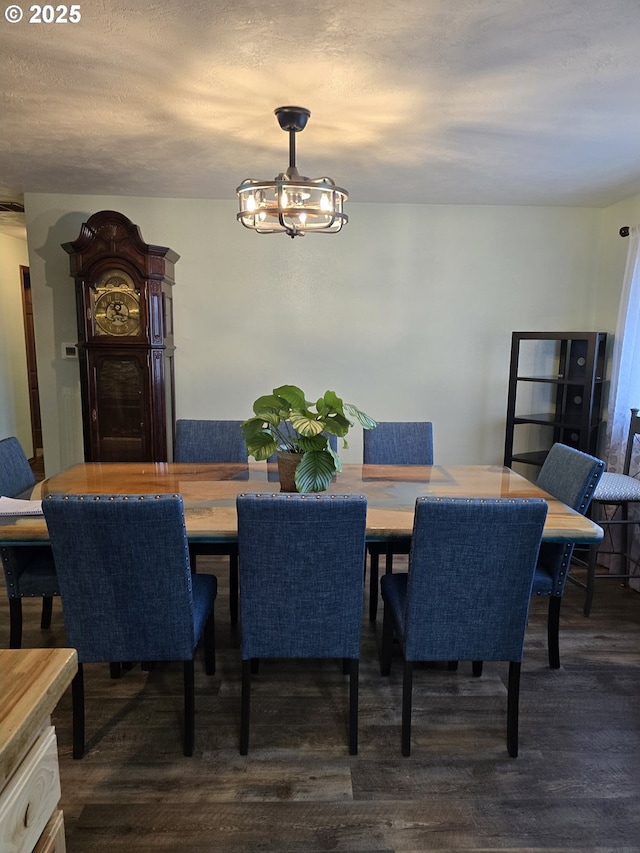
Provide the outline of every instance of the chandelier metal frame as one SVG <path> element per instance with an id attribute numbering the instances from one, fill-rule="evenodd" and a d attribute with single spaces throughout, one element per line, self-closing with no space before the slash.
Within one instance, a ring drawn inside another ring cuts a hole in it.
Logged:
<path id="1" fill-rule="evenodd" d="M 348 221 L 348 217 L 343 211 L 344 204 L 348 199 L 348 193 L 327 176 L 313 179 L 300 175 L 296 166 L 296 133 L 303 131 L 311 113 L 307 108 L 293 106 L 282 106 L 274 111 L 281 129 L 289 133 L 289 167 L 272 181 L 246 179 L 235 189 L 239 199 L 240 210 L 236 218 L 244 226 L 261 234 L 285 233 L 292 237 L 303 236 L 307 233 L 338 233 Z"/>

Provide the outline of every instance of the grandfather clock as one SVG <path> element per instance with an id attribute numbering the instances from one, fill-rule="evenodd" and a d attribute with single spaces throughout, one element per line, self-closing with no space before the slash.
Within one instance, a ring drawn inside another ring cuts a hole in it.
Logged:
<path id="1" fill-rule="evenodd" d="M 70 256 L 71 276 L 75 278 L 85 459 L 89 462 L 166 461 L 172 459 L 175 415 L 172 289 L 174 282 L 174 265 L 180 256 L 169 248 L 145 244 L 137 226 L 122 214 L 112 211 L 99 211 L 83 224 L 78 239 L 61 245 Z"/>

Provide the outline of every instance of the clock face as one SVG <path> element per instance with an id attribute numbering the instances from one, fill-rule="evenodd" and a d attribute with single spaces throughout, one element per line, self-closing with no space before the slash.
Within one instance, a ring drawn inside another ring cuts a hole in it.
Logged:
<path id="1" fill-rule="evenodd" d="M 95 285 L 94 312 L 96 327 L 96 334 L 114 336 L 131 336 L 140 334 L 140 313 L 139 294 L 136 290 L 132 278 L 126 273 L 120 270 L 109 270 L 100 276 Z"/>

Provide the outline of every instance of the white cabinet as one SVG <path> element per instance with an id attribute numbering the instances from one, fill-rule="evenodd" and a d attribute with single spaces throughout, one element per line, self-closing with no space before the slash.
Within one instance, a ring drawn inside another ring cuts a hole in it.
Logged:
<path id="1" fill-rule="evenodd" d="M 3 700 L 0 709 L 0 850 L 4 853 L 65 853 L 64 823 L 62 813 L 58 808 L 61 792 L 55 729 L 50 724 L 50 714 L 77 671 L 77 654 L 73 649 L 39 649 L 9 650 L 1 649 L 0 654 L 0 680 L 3 686 Z"/>

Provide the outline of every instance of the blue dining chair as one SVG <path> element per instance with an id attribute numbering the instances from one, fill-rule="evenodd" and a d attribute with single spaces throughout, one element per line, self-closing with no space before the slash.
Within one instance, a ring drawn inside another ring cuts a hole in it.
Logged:
<path id="1" fill-rule="evenodd" d="M 51 548 L 47 546 L 34 546 L 24 547 L 3 545 L 0 549 L 9 603 L 10 631 L 9 647 L 21 648 L 23 622 L 22 599 L 26 597 L 42 598 L 41 629 L 49 629 L 51 622 L 53 597 L 60 595 Z M 16 498 L 28 498 L 35 484 L 35 479 L 27 458 L 17 438 L 11 437 L 0 440 L 0 495 Z"/>
<path id="2" fill-rule="evenodd" d="M 174 453 L 174 461 L 182 463 L 248 463 L 248 456 L 241 430 L 241 420 L 213 420 L 179 419 L 176 422 L 176 433 Z M 190 548 L 191 564 L 195 572 L 197 568 L 197 556 L 202 555 L 220 555 L 229 557 L 229 588 L 231 621 L 234 625 L 238 619 L 238 560 L 236 543 L 191 543 Z M 237 478 L 248 479 L 248 468 L 245 477 L 239 474 Z"/>
<path id="3" fill-rule="evenodd" d="M 516 757 L 518 750 L 518 716 L 520 671 L 533 577 L 547 510 L 547 503 L 541 499 L 476 499 L 421 497 L 416 500 L 413 534 L 408 573 L 385 574 L 381 580 L 381 591 L 384 604 L 381 673 L 388 676 L 391 669 L 394 635 L 398 639 L 404 660 L 402 707 L 402 756 L 409 756 L 411 749 L 412 692 L 414 663 L 418 661 L 508 661 L 507 744 L 509 756 Z M 482 671 L 474 667 L 474 676 Z"/>
<path id="4" fill-rule="evenodd" d="M 563 444 L 557 443 L 552 446 L 538 474 L 536 484 L 547 493 L 581 514 L 585 515 L 593 498 L 597 486 L 606 468 L 604 461 Z M 561 604 L 575 543 L 558 543 L 542 542 L 533 584 L 532 595 L 549 597 L 548 622 L 548 643 L 549 667 L 556 669 L 560 667 L 559 644 L 559 621 Z"/>
<path id="5" fill-rule="evenodd" d="M 417 422 L 378 422 L 376 429 L 363 431 L 363 464 L 368 465 L 374 464 L 387 465 L 433 465 L 434 458 L 433 441 L 433 424 L 427 420 Z M 366 545 L 369 556 L 370 579 L 369 588 L 369 619 L 374 622 L 377 616 L 379 585 L 379 558 L 385 555 L 385 569 L 388 574 L 393 570 L 393 554 L 409 554 L 409 543 L 400 541 L 396 542 L 389 541 L 381 543 L 371 542 Z"/>
<path id="6" fill-rule="evenodd" d="M 184 756 L 193 755 L 195 722 L 194 657 L 199 640 L 203 637 L 205 668 L 208 675 L 215 673 L 214 604 L 217 592 L 217 578 L 210 574 L 191 574 L 182 496 L 167 495 L 51 495 L 42 502 L 58 573 L 67 643 L 78 651 L 78 671 L 72 683 L 73 729 L 73 758 L 82 758 L 85 747 L 84 688 L 83 664 L 98 662 L 132 662 L 183 661 L 184 689 Z"/>
<path id="7" fill-rule="evenodd" d="M 174 453 L 174 462 L 189 463 L 247 463 L 248 457 L 241 430 L 241 420 L 213 420 L 179 419 L 176 422 L 176 431 Z"/>
<path id="8" fill-rule="evenodd" d="M 358 746 L 358 680 L 363 593 L 362 572 L 365 550 L 367 501 L 362 495 L 307 495 L 289 493 L 285 494 L 244 494 L 237 497 L 240 586 L 240 606 L 242 682 L 240 754 L 247 755 L 249 739 L 251 669 L 262 658 L 342 658 L 350 677 L 349 720 L 349 752 L 356 755 Z"/>

